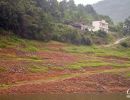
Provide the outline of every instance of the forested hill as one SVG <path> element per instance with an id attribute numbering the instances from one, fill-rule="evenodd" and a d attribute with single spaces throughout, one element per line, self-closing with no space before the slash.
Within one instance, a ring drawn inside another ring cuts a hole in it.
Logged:
<path id="1" fill-rule="evenodd" d="M 93 6 L 98 13 L 101 14 L 110 16 L 114 21 L 124 21 L 124 19 L 126 19 L 129 15 L 130 17 L 130 0 L 105 0 L 98 2 L 98 3 L 93 5 Z"/>
<path id="2" fill-rule="evenodd" d="M 0 32 L 2 29 L 2 33 L 1 31 L 0 34 L 7 34 L 7 32 L 3 32 L 3 30 L 7 31 L 11 31 L 8 33 L 13 33 L 19 36 L 30 39 L 34 39 L 43 40 L 47 41 L 53 39 L 63 41 L 71 41 L 71 40 L 75 41 L 79 43 L 83 40 L 84 42 L 84 37 L 80 34 L 78 35 L 76 30 L 72 29 L 63 23 L 67 22 L 65 21 L 81 23 L 82 22 L 88 24 L 92 22 L 90 21 L 97 20 L 105 19 L 109 22 L 110 21 L 111 22 L 110 18 L 107 16 L 98 15 L 91 5 L 86 5 L 86 6 L 79 4 L 81 5 L 76 5 L 74 1 L 75 0 L 70 0 L 68 1 L 64 0 L 60 2 L 59 2 L 56 0 L 0 0 Z"/>

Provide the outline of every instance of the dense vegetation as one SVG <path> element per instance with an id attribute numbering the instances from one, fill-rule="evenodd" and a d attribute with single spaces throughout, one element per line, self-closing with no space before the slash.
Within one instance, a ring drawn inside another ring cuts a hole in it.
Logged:
<path id="1" fill-rule="evenodd" d="M 37 6 L 37 2 L 33 0 L 13 0 L 15 1 L 9 0 L 4 0 L 0 1 L 0 23 L 0 27 L 8 31 L 12 31 L 16 34 L 23 37 L 30 38 L 40 39 L 48 37 L 48 33 L 50 32 L 50 24 L 48 20 L 47 15 Z"/>
<path id="2" fill-rule="evenodd" d="M 125 34 L 130 35 L 130 17 L 129 17 L 125 20 L 124 25 L 124 33 L 127 33 Z"/>
<path id="3" fill-rule="evenodd" d="M 104 19 L 108 22 L 112 24 L 112 23 L 111 19 L 107 16 L 98 15 L 91 5 L 88 5 L 84 6 L 80 4 L 81 5 L 75 5 L 74 1 L 72 0 L 67 1 L 65 0 L 59 2 L 56 0 L 8 0 L 1 0 L 0 3 L 0 30 L 1 30 L 0 34 L 4 34 L 4 35 L 13 33 L 21 37 L 31 39 L 35 39 L 47 41 L 52 39 L 64 42 L 68 42 L 78 44 L 92 44 L 92 39 L 90 36 L 81 34 L 82 32 L 79 31 L 64 24 L 64 23 L 69 22 L 83 22 L 87 24 L 91 24 L 91 21 L 95 20 L 99 20 Z"/>
<path id="4" fill-rule="evenodd" d="M 95 33 L 87 31 L 83 32 L 70 26 L 66 25 L 66 23 L 76 23 L 74 22 L 80 23 L 84 23 L 88 25 L 90 25 L 93 20 L 98 20 L 105 19 L 109 24 L 110 31 L 118 33 L 117 35 L 118 37 L 121 33 L 121 36 L 126 35 L 130 33 L 130 21 L 129 17 L 124 23 L 121 23 L 116 26 L 113 23 L 111 19 L 107 16 L 100 15 L 96 13 L 96 12 L 91 5 L 87 5 L 85 6 L 80 4 L 75 6 L 75 2 L 72 0 L 67 1 L 65 0 L 59 2 L 56 0 L 13 0 L 15 1 L 9 0 L 1 0 L 0 3 L 0 30 L 0 34 L 5 35 L 10 34 L 14 34 L 21 37 L 29 39 L 34 39 L 47 41 L 50 40 L 54 40 L 62 42 L 66 42 L 76 44 L 81 44 L 90 45 L 94 43 L 97 44 L 104 44 L 108 43 L 113 40 L 113 39 L 112 35 L 106 33 L 101 31 Z"/>

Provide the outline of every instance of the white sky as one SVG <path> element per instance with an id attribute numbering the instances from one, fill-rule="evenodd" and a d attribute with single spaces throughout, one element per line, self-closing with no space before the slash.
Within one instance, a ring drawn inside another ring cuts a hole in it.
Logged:
<path id="1" fill-rule="evenodd" d="M 102 1 L 100 0 L 74 0 L 76 4 L 85 4 L 83 5 L 89 4 L 93 4 L 99 1 Z M 59 0 L 57 1 L 61 1 L 63 0 Z"/>

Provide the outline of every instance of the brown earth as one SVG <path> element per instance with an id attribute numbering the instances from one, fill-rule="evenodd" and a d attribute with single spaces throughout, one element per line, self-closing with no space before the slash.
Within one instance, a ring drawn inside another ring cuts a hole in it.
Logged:
<path id="1" fill-rule="evenodd" d="M 42 93 L 50 93 L 54 94 L 69 93 L 117 93 L 121 92 L 125 93 L 128 88 L 129 88 L 130 84 L 130 79 L 129 81 L 123 77 L 119 75 L 101 74 L 95 74 L 97 75 L 92 75 L 88 76 L 72 78 L 68 79 L 51 82 L 35 84 L 29 84 L 17 86 L 12 87 L 8 89 L 4 89 L 0 91 L 0 94 L 19 94 Z"/>
<path id="2" fill-rule="evenodd" d="M 18 94 L 39 93 L 51 93 L 55 94 L 70 93 L 113 93 L 126 92 L 127 89 L 130 88 L 130 79 L 123 76 L 123 73 L 130 71 L 130 68 L 114 69 L 113 67 L 109 66 L 92 67 L 82 68 L 79 70 L 70 70 L 65 67 L 67 65 L 72 64 L 78 61 L 85 59 L 90 59 L 90 57 L 89 56 L 85 56 L 85 54 L 77 54 L 67 53 L 63 51 L 62 50 L 64 45 L 62 44 L 52 44 L 54 45 L 48 44 L 47 47 L 50 51 L 47 51 L 27 52 L 11 48 L 1 49 L 0 50 L 0 67 L 5 69 L 6 71 L 1 72 L 0 75 L 0 94 Z M 29 72 L 28 68 L 29 68 L 34 65 L 48 67 L 49 69 L 48 71 L 35 73 Z M 127 58 L 122 58 L 116 57 L 109 56 L 105 57 L 98 57 L 101 58 L 105 61 L 105 60 L 118 62 L 125 63 L 125 61 L 129 61 L 129 59 Z M 30 58 L 33 57 L 34 55 L 34 58 Z"/>

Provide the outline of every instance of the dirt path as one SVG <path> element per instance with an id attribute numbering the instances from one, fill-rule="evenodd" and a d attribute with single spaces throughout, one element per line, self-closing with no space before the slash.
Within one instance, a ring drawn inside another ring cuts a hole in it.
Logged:
<path id="1" fill-rule="evenodd" d="M 113 44 L 115 45 L 120 43 L 125 40 L 129 38 L 130 37 L 126 37 L 119 39 Z"/>
<path id="2" fill-rule="evenodd" d="M 113 93 L 126 92 L 130 85 L 130 81 L 129 81 L 120 75 L 116 74 L 117 73 L 123 72 L 124 73 L 128 71 L 130 71 L 130 68 L 122 68 L 118 69 L 109 69 L 103 70 L 87 71 L 79 73 L 73 73 L 68 75 L 64 75 L 55 77 L 52 78 L 52 77 L 45 79 L 22 82 L 16 83 L 7 88 L 0 89 L 0 94 L 18 94 L 42 93 L 51 93 L 55 94 L 70 93 L 107 93 Z M 112 73 L 114 74 L 111 74 Z"/>
<path id="3" fill-rule="evenodd" d="M 98 74 L 107 73 L 118 73 L 123 72 L 130 71 L 130 68 L 121 68 L 119 69 L 111 69 L 101 70 L 93 71 L 89 71 L 78 73 L 67 74 L 54 77 L 50 77 L 46 79 L 41 79 L 37 80 L 27 81 L 18 82 L 14 84 L 11 85 L 11 87 L 13 87 L 25 85 L 36 84 L 34 85 L 43 83 L 56 82 L 61 81 L 73 78 L 80 77 L 84 77 L 85 75 L 85 77 Z"/>
<path id="4" fill-rule="evenodd" d="M 124 37 L 117 40 L 113 43 L 106 45 L 104 46 L 106 47 L 110 47 L 118 44 L 124 41 L 130 37 L 128 36 L 126 37 Z"/>

